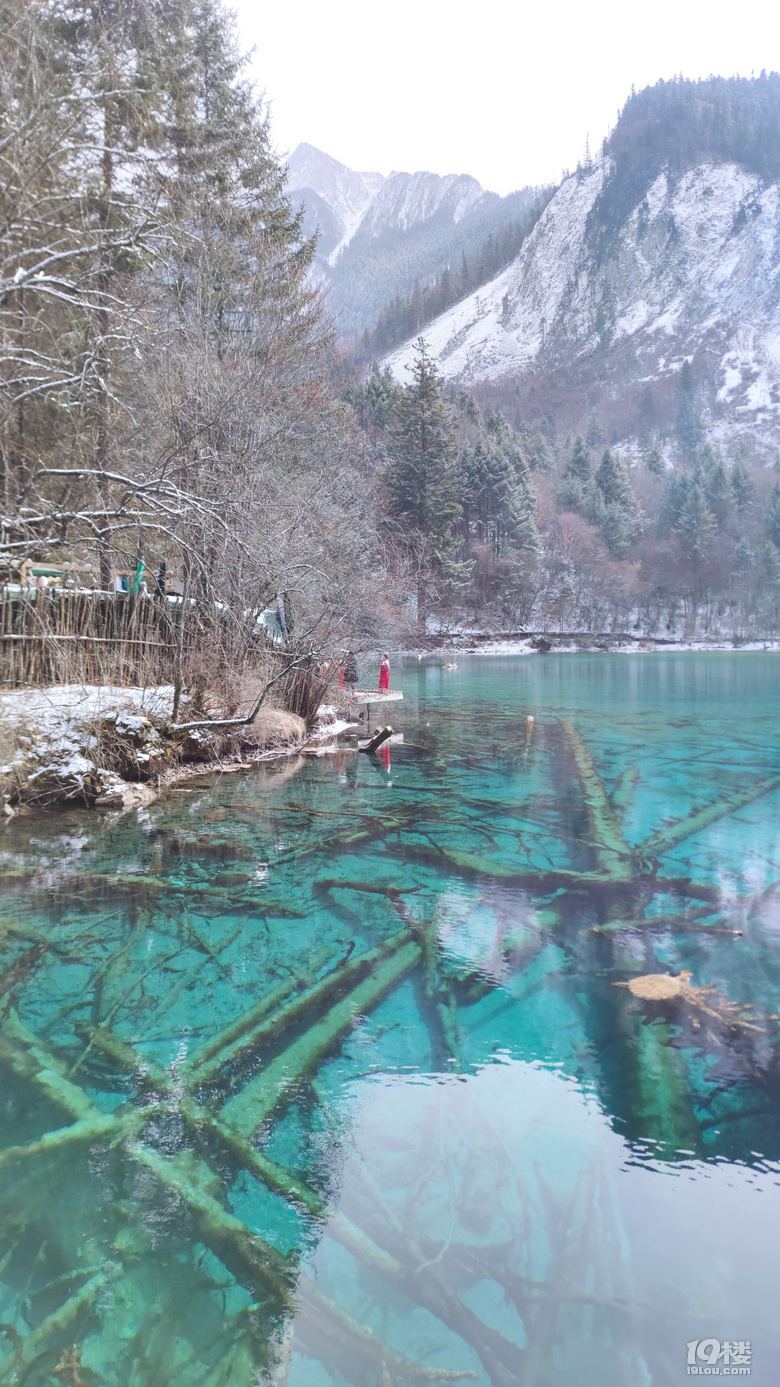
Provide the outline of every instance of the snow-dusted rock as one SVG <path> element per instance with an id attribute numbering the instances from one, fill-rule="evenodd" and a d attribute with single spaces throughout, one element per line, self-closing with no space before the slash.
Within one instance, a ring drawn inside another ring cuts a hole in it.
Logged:
<path id="1" fill-rule="evenodd" d="M 139 783 L 135 784 L 127 782 L 114 772 L 99 770 L 95 777 L 95 786 L 97 793 L 94 803 L 95 807 L 104 809 L 121 810 L 144 807 L 154 801 L 158 796 L 158 790 L 150 784 Z"/>
<path id="2" fill-rule="evenodd" d="M 100 687 L 63 686 L 10 692 L 0 695 L 0 728 L 4 759 L 0 771 L 6 794 L 17 800 L 46 804 L 67 801 L 112 803 L 147 802 L 153 791 L 122 779 L 121 770 L 135 782 L 147 779 L 162 765 L 167 752 L 155 721 L 171 714 L 173 689 L 146 690 Z"/>

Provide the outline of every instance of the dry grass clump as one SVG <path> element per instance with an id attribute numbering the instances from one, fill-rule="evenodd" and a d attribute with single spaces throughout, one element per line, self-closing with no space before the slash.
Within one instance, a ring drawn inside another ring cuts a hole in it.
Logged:
<path id="1" fill-rule="evenodd" d="M 239 739 L 243 747 L 269 750 L 301 743 L 306 737 L 306 724 L 303 718 L 296 714 L 277 708 L 262 708 L 253 723 L 240 730 Z"/>

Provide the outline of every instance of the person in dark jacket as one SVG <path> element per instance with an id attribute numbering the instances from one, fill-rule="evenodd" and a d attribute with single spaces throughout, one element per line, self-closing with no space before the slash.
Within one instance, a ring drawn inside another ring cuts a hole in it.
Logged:
<path id="1" fill-rule="evenodd" d="M 352 692 L 358 681 L 358 677 L 355 653 L 349 650 L 346 656 L 343 675 L 346 686 Z"/>

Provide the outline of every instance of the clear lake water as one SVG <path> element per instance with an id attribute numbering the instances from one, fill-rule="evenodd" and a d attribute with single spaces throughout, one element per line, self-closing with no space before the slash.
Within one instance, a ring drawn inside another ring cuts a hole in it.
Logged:
<path id="1" fill-rule="evenodd" d="M 353 752 L 286 758 L 247 772 L 208 775 L 142 811 L 104 817 L 81 808 L 9 821 L 0 840 L 4 886 L 0 909 L 0 1382 L 16 1387 L 384 1387 L 453 1381 L 525 1387 L 671 1387 L 686 1380 L 695 1343 L 744 1344 L 755 1387 L 780 1381 L 780 721 L 780 654 L 458 656 L 396 665 L 391 682 L 405 693 L 389 718 L 405 737 L 380 759 Z M 676 978 L 667 997 L 628 983 L 655 974 Z"/>

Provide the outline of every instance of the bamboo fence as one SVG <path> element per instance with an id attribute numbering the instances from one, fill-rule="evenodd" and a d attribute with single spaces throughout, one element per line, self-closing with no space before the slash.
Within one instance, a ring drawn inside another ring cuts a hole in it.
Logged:
<path id="1" fill-rule="evenodd" d="M 124 593 L 113 594 L 63 589 L 47 592 L 35 589 L 18 591 L 0 587 L 0 684 L 13 686 L 63 683 L 138 685 L 173 683 L 178 665 L 191 646 L 194 633 L 183 609 L 169 606 L 168 600 Z"/>

